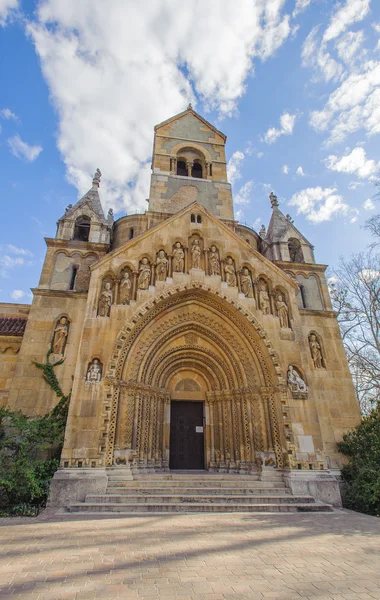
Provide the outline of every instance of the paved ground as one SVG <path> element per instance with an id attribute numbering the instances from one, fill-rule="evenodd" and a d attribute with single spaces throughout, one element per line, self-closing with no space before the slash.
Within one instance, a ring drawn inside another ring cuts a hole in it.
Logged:
<path id="1" fill-rule="evenodd" d="M 251 515 L 243 514 L 175 515 L 114 518 L 56 517 L 45 514 L 35 519 L 0 519 L 0 598 L 26 598 L 34 600 L 138 598 L 221 600 L 235 599 L 328 600 L 380 599 L 380 520 L 347 511 L 337 511 L 330 514 Z"/>

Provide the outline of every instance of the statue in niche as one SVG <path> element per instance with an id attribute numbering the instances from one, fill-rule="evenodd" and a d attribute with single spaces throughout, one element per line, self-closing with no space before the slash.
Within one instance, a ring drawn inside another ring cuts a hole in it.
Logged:
<path id="1" fill-rule="evenodd" d="M 54 332 L 52 344 L 52 352 L 55 354 L 63 355 L 65 348 L 67 340 L 68 332 L 68 320 L 65 316 L 61 317 L 56 325 Z"/>
<path id="2" fill-rule="evenodd" d="M 243 267 L 240 278 L 241 288 L 242 293 L 246 296 L 244 297 L 252 298 L 253 296 L 253 288 L 251 276 L 249 269 L 247 267 Z"/>
<path id="3" fill-rule="evenodd" d="M 212 245 L 209 252 L 209 273 L 211 276 L 214 275 L 220 275 L 220 264 L 218 251 L 215 245 Z"/>
<path id="4" fill-rule="evenodd" d="M 288 240 L 288 245 L 290 260 L 293 262 L 304 262 L 303 254 L 302 250 L 301 245 L 298 239 L 292 238 Z"/>
<path id="5" fill-rule="evenodd" d="M 130 271 L 127 269 L 123 274 L 120 284 L 120 303 L 125 305 L 129 305 L 131 300 L 132 288 L 132 281 L 130 275 Z"/>
<path id="6" fill-rule="evenodd" d="M 194 239 L 194 240 L 191 247 L 191 256 L 192 268 L 196 269 L 200 269 L 201 255 L 201 249 L 199 239 Z"/>
<path id="7" fill-rule="evenodd" d="M 173 267 L 173 271 L 176 272 L 183 273 L 184 271 L 185 256 L 184 251 L 180 243 L 181 242 L 176 242 L 174 247 L 173 254 L 173 261 L 172 263 Z"/>
<path id="8" fill-rule="evenodd" d="M 168 272 L 169 262 L 164 251 L 160 250 L 158 253 L 156 263 L 156 277 L 158 281 L 165 281 L 167 277 Z"/>
<path id="9" fill-rule="evenodd" d="M 102 373 L 102 369 L 101 364 L 99 360 L 95 358 L 90 364 L 87 371 L 86 378 L 86 382 L 93 383 L 98 383 L 101 381 Z"/>
<path id="10" fill-rule="evenodd" d="M 315 368 L 323 368 L 323 360 L 321 351 L 321 347 L 319 343 L 315 334 L 310 334 L 309 339 L 309 346 L 312 358 L 314 365 Z"/>
<path id="11" fill-rule="evenodd" d="M 275 304 L 280 323 L 280 327 L 283 328 L 288 328 L 289 326 L 288 309 L 287 305 L 284 300 L 282 294 L 278 294 Z"/>
<path id="12" fill-rule="evenodd" d="M 138 279 L 138 289 L 143 290 L 147 290 L 149 287 L 151 275 L 151 268 L 148 260 L 145 256 L 141 261 Z"/>
<path id="13" fill-rule="evenodd" d="M 100 295 L 98 309 L 98 315 L 104 317 L 109 317 L 110 313 L 111 306 L 113 301 L 113 296 L 112 287 L 110 282 L 106 282 L 103 290 Z"/>
<path id="14" fill-rule="evenodd" d="M 287 382 L 292 392 L 296 392 L 307 393 L 308 389 L 307 385 L 294 368 L 293 366 L 289 365 L 287 375 Z"/>
<path id="15" fill-rule="evenodd" d="M 266 285 L 264 281 L 261 281 L 259 288 L 259 307 L 265 316 L 266 315 L 270 314 L 270 302 L 268 290 Z"/>
<path id="16" fill-rule="evenodd" d="M 231 257 L 227 257 L 224 270 L 225 270 L 225 274 L 226 282 L 229 287 L 233 287 L 236 286 L 237 281 L 236 280 L 236 276 L 234 264 L 233 260 Z"/>

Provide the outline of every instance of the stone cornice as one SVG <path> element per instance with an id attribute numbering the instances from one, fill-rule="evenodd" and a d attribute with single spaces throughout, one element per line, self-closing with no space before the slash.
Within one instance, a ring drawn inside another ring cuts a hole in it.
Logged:
<path id="1" fill-rule="evenodd" d="M 288 270 L 297 271 L 316 272 L 320 272 L 324 273 L 326 270 L 328 265 L 311 263 L 303 263 L 286 261 L 274 260 L 273 263 L 283 270 L 287 269 Z"/>
<path id="2" fill-rule="evenodd" d="M 73 298 L 78 299 L 87 298 L 87 292 L 79 292 L 72 290 L 55 290 L 40 288 L 30 288 L 34 296 L 43 296 L 58 297 Z"/>
<path id="3" fill-rule="evenodd" d="M 308 316 L 306 317 L 314 316 L 318 316 L 328 318 L 336 318 L 338 314 L 334 311 L 330 310 L 317 310 L 305 309 L 299 308 L 299 312 L 300 316 Z"/>
<path id="4" fill-rule="evenodd" d="M 110 244 L 103 243 L 87 242 L 83 242 L 76 240 L 66 240 L 62 239 L 50 238 L 44 237 L 47 247 L 62 248 L 67 249 L 67 248 L 80 250 L 88 252 L 89 251 L 107 252 L 110 248 Z"/>

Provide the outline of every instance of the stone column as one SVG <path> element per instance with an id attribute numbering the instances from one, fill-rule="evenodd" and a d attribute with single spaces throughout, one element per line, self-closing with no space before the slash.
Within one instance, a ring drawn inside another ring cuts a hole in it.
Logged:
<path id="1" fill-rule="evenodd" d="M 138 271 L 134 270 L 133 270 L 132 274 L 133 278 L 132 285 L 132 289 L 131 300 L 136 300 L 137 292 L 137 281 Z"/>
<path id="2" fill-rule="evenodd" d="M 112 466 L 113 462 L 116 428 L 118 408 L 119 401 L 120 389 L 118 385 L 113 385 L 112 394 L 112 401 L 109 421 L 108 434 L 106 454 L 105 461 L 105 466 Z"/>
<path id="3" fill-rule="evenodd" d="M 208 179 L 209 167 L 209 163 L 206 161 L 204 165 L 204 179 Z"/>
<path id="4" fill-rule="evenodd" d="M 189 255 L 189 250 L 187 247 L 183 247 L 185 257 L 184 260 L 184 273 L 186 273 L 187 274 L 189 270 L 188 268 L 188 264 L 189 260 L 188 261 Z"/>
<path id="5" fill-rule="evenodd" d="M 119 302 L 119 281 L 117 280 L 115 280 L 114 285 L 114 289 L 113 304 L 117 305 Z"/>
<path id="6" fill-rule="evenodd" d="M 206 248 L 204 251 L 204 260 L 205 274 L 208 275 L 209 275 L 208 255 L 208 251 Z"/>
<path id="7" fill-rule="evenodd" d="M 186 164 L 188 172 L 188 176 L 191 177 L 192 173 L 193 163 L 193 161 L 187 161 Z"/>

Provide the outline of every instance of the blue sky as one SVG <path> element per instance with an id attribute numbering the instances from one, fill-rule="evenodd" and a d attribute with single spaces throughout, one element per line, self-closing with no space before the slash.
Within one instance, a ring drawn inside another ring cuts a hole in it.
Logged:
<path id="1" fill-rule="evenodd" d="M 283 211 L 292 215 L 298 228 L 315 246 L 316 261 L 334 266 L 340 257 L 363 250 L 370 241 L 362 224 L 379 209 L 373 198 L 380 169 L 380 4 L 379 0 L 242 0 L 181 3 L 170 0 L 79 0 L 0 0 L 0 165 L 3 203 L 0 245 L 0 301 L 30 302 L 30 288 L 37 285 L 45 253 L 44 236 L 55 237 L 56 222 L 69 202 L 73 203 L 90 187 L 92 174 L 98 166 L 103 172 L 101 195 L 104 208 L 113 207 L 117 216 L 145 210 L 149 189 L 150 161 L 154 125 L 185 109 L 190 100 L 195 109 L 227 135 L 227 151 L 238 219 L 257 230 L 270 219 L 269 191 L 276 191 Z"/>

